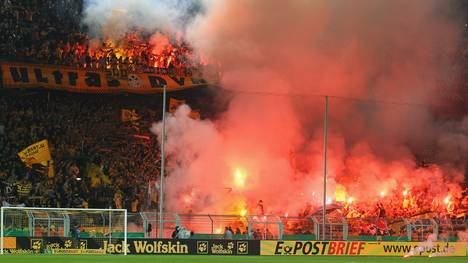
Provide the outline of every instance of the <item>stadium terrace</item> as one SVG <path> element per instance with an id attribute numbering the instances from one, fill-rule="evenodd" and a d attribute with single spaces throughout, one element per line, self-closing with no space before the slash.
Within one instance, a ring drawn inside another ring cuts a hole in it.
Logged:
<path id="1" fill-rule="evenodd" d="M 386 262 L 387 257 L 405 257 L 410 262 L 420 262 L 413 257 L 436 257 L 441 261 L 456 262 L 468 255 L 468 4 L 460 0 L 331 1 L 139 0 L 66 0 L 22 1 L 0 0 L 0 198 L 1 210 L 0 261 L 32 260 L 73 261 L 85 260 L 116 263 L 125 255 L 141 255 L 135 260 L 190 261 L 274 261 L 291 255 L 326 257 L 330 260 Z M 287 257 L 300 262 L 308 257 Z M 51 254 L 46 259 L 37 254 Z"/>

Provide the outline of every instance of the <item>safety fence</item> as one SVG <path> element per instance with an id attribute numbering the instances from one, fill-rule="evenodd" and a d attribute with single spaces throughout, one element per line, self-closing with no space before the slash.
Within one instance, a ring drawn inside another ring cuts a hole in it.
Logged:
<path id="1" fill-rule="evenodd" d="M 162 218 L 163 224 L 162 238 L 170 238 L 176 226 L 182 226 L 186 229 L 195 233 L 194 238 L 203 239 L 217 239 L 222 238 L 226 228 L 230 226 L 234 239 L 283 240 L 296 240 L 315 241 L 319 240 L 342 241 L 424 241 L 429 239 L 448 242 L 453 241 L 458 241 L 457 234 L 466 230 L 468 223 L 467 219 L 443 220 L 409 218 L 391 221 L 380 218 L 365 218 L 353 219 L 328 217 L 325 226 L 325 236 L 322 237 L 323 222 L 321 217 L 283 217 L 271 215 L 225 215 L 164 213 Z M 81 228 L 80 238 L 99 238 L 110 233 L 117 238 L 122 232 L 122 222 L 113 222 L 111 232 L 108 226 L 108 215 L 106 214 L 83 217 L 75 217 L 68 219 L 56 213 L 42 211 L 41 215 L 26 214 L 5 220 L 5 236 L 18 237 L 29 237 L 33 236 L 52 237 L 57 235 L 67 237 L 70 231 L 67 230 L 71 220 Z M 159 226 L 160 221 L 159 212 L 128 213 L 127 227 L 129 238 L 154 238 L 161 237 Z M 113 221 L 117 220 L 117 217 L 112 217 Z"/>

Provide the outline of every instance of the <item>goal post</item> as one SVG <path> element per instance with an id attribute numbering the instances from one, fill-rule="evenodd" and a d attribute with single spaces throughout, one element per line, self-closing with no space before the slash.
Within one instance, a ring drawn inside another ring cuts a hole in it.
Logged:
<path id="1" fill-rule="evenodd" d="M 72 208 L 49 208 L 27 207 L 1 207 L 0 214 L 0 254 L 5 254 L 5 239 L 12 237 L 18 239 L 22 239 L 41 240 L 33 246 L 31 241 L 31 249 L 38 253 L 49 253 L 55 249 L 58 251 L 68 251 L 83 249 L 103 249 L 110 244 L 114 245 L 119 244 L 122 248 L 122 254 L 127 255 L 127 209 L 94 209 Z M 92 247 L 88 247 L 88 240 L 92 241 Z M 48 244 L 47 240 L 53 240 L 54 244 Z"/>

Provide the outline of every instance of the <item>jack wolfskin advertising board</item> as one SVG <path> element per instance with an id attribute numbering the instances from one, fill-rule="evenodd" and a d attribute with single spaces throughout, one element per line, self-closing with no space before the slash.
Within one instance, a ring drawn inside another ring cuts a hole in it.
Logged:
<path id="1" fill-rule="evenodd" d="M 321 256 L 344 255 L 351 256 L 355 255 L 360 256 L 364 255 L 369 256 L 459 256 L 467 256 L 467 242 L 387 242 L 339 241 L 261 241 L 261 255 L 298 255 Z"/>
<path id="2" fill-rule="evenodd" d="M 115 73 L 111 71 L 102 71 L 91 69 L 83 69 L 64 66 L 48 65 L 40 65 L 24 63 L 18 63 L 0 62 L 1 77 L 3 88 L 40 88 L 60 90 L 73 92 L 94 93 L 117 93 L 122 92 L 148 94 L 162 92 L 165 86 L 169 92 L 207 85 L 207 81 L 201 78 L 147 73 L 141 73 L 121 72 Z"/>
<path id="3" fill-rule="evenodd" d="M 260 241 L 248 240 L 194 240 L 196 244 L 196 254 L 201 255 L 260 255 Z"/>
<path id="4" fill-rule="evenodd" d="M 260 255 L 260 240 L 218 240 L 214 239 L 210 240 L 186 239 L 142 239 L 127 239 L 127 250 L 128 254 L 159 254 L 182 255 Z M 122 238 L 115 239 L 97 238 L 72 238 L 54 237 L 34 238 L 18 237 L 16 240 L 16 249 L 6 249 L 4 253 L 47 253 L 48 251 L 62 253 L 73 251 L 74 254 L 97 254 L 101 253 L 112 254 L 119 254 L 124 253 L 125 244 Z"/>

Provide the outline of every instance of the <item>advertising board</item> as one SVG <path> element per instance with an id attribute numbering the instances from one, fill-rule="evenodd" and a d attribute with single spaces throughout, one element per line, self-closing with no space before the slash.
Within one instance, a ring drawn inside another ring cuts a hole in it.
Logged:
<path id="1" fill-rule="evenodd" d="M 260 255 L 297 255 L 320 256 L 344 255 L 351 256 L 358 256 L 362 255 L 371 256 L 403 256 L 407 255 L 412 256 L 466 256 L 467 242 L 375 242 L 353 241 L 261 241 Z"/>
<path id="2" fill-rule="evenodd" d="M 128 239 L 126 245 L 123 239 L 93 238 L 75 238 L 53 237 L 36 238 L 18 237 L 14 247 L 11 246 L 5 249 L 5 253 L 49 253 L 49 251 L 63 254 L 69 252 L 75 254 L 97 254 L 101 253 L 112 254 L 123 254 L 126 246 L 128 254 L 157 254 L 180 255 L 260 255 L 260 240 L 230 240 L 208 239 L 204 240 L 196 239 Z"/>

